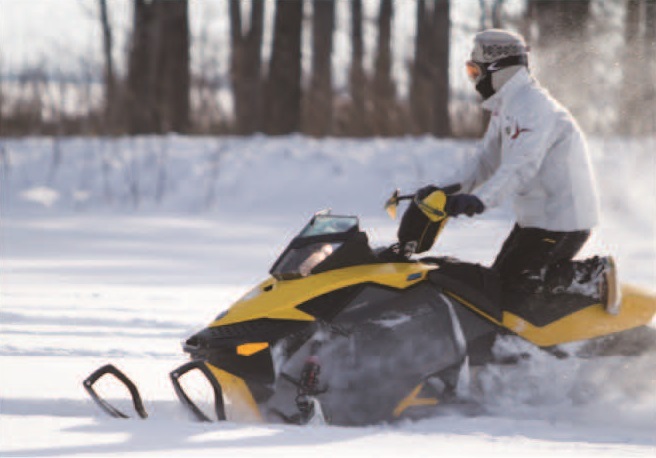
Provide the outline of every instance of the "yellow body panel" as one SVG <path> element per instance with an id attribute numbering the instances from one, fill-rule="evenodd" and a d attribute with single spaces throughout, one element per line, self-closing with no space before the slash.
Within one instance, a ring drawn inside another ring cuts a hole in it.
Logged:
<path id="1" fill-rule="evenodd" d="M 229 420 L 262 422 L 263 419 L 256 402 L 253 397 L 244 380 L 213 365 L 206 362 L 205 364 L 210 370 L 220 385 L 223 391 L 225 399 L 230 406 L 225 410 L 229 415 Z"/>
<path id="2" fill-rule="evenodd" d="M 279 281 L 271 278 L 262 283 L 230 308 L 224 316 L 210 324 L 210 327 L 237 323 L 258 318 L 285 319 L 304 321 L 313 321 L 314 317 L 297 309 L 297 306 L 311 299 L 334 290 L 361 283 L 370 282 L 399 289 L 403 289 L 413 285 L 424 279 L 427 272 L 437 267 L 418 263 L 386 263 L 349 267 L 335 270 L 298 279 Z M 415 278 L 409 281 L 407 276 L 417 274 Z"/>
<path id="3" fill-rule="evenodd" d="M 433 406 L 438 404 L 439 400 L 436 398 L 420 398 L 419 394 L 424 386 L 424 383 L 422 382 L 406 397 L 398 404 L 393 413 L 395 417 L 399 417 L 404 411 L 410 407 L 417 406 Z"/>

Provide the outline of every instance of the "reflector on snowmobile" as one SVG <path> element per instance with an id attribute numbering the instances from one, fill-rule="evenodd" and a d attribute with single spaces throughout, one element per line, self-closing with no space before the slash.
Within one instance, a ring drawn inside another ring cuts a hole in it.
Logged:
<path id="1" fill-rule="evenodd" d="M 131 418 L 119 410 L 100 397 L 94 389 L 93 386 L 100 378 L 109 373 L 114 376 L 127 387 L 131 395 L 134 407 L 140 418 L 147 418 L 148 415 L 144 407 L 142 399 L 136 385 L 121 371 L 111 364 L 107 364 L 94 371 L 88 378 L 84 380 L 83 385 L 85 389 L 96 403 L 107 413 L 114 418 Z"/>

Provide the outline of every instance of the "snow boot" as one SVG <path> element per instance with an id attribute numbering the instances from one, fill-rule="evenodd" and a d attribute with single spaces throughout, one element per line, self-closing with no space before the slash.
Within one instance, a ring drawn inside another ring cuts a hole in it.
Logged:
<path id="1" fill-rule="evenodd" d="M 551 294 L 559 294 L 566 293 L 583 295 L 600 302 L 607 312 L 614 315 L 619 313 L 621 302 L 621 292 L 614 260 L 611 256 L 596 256 L 583 260 L 566 262 L 547 272 L 545 282 L 545 290 Z"/>

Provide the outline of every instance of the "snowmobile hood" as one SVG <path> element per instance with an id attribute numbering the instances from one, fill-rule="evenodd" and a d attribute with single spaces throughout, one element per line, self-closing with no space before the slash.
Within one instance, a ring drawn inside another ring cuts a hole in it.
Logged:
<path id="1" fill-rule="evenodd" d="M 297 308 L 300 305 L 314 298 L 338 289 L 358 284 L 372 283 L 397 289 L 405 289 L 423 280 L 429 271 L 434 270 L 437 266 L 418 263 L 382 263 L 349 267 L 291 280 L 278 280 L 270 278 L 259 284 L 210 324 L 209 327 L 222 326 L 261 318 L 304 321 L 314 321 L 315 317 Z"/>

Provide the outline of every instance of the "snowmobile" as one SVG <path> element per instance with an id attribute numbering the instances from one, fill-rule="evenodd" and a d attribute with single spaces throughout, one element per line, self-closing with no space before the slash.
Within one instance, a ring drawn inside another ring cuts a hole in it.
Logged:
<path id="1" fill-rule="evenodd" d="M 412 201 L 403 218 L 419 211 L 430 216 L 420 233 L 409 235 L 401 222 L 398 238 L 414 242 L 373 249 L 355 216 L 334 215 L 326 211 L 315 214 L 274 263 L 267 278 L 222 313 L 204 329 L 188 338 L 182 345 L 191 360 L 169 373 L 176 395 L 194 418 L 202 421 L 225 420 L 310 424 L 365 425 L 433 415 L 442 407 L 466 400 L 470 369 L 497 362 L 491 349 L 498 336 L 515 335 L 547 351 L 557 352 L 559 344 L 625 334 L 648 326 L 656 313 L 656 295 L 624 284 L 614 310 L 587 295 L 566 292 L 546 297 L 534 294 L 523 296 L 503 290 L 497 273 L 490 268 L 445 257 L 416 257 L 439 236 L 449 217 L 444 210 L 448 192 L 436 192 L 432 201 L 419 199 L 416 195 L 400 196 L 397 190 L 385 207 L 393 215 L 401 199 Z M 114 417 L 128 417 L 97 393 L 93 385 L 104 375 L 112 375 L 129 389 L 136 412 L 144 419 L 147 415 L 139 391 L 126 375 L 111 364 L 94 371 L 84 382 L 84 387 L 103 410 Z M 192 373 L 201 374 L 211 388 L 212 401 L 202 403 L 192 398 L 183 381 Z M 403 247 L 411 245 L 410 255 Z"/>

